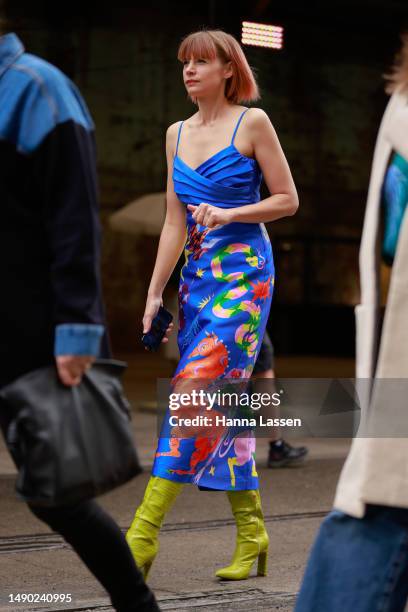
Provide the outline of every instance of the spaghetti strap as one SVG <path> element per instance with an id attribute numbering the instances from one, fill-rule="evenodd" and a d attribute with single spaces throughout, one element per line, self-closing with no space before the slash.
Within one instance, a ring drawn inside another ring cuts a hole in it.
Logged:
<path id="1" fill-rule="evenodd" d="M 176 147 L 175 156 L 177 156 L 178 151 L 179 143 L 181 132 L 181 131 L 184 121 L 181 121 L 178 132 L 178 135 Z"/>
<path id="2" fill-rule="evenodd" d="M 236 133 L 243 117 L 245 113 L 250 109 L 248 108 L 246 108 L 241 114 L 238 120 L 232 137 L 231 144 L 232 145 L 233 145 Z"/>

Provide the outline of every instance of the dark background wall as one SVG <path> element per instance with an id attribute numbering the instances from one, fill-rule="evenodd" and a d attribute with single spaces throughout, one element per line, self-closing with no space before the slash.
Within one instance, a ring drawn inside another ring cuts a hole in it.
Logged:
<path id="1" fill-rule="evenodd" d="M 289 162 L 301 198 L 297 215 L 268 225 L 277 268 L 275 297 L 269 326 L 278 351 L 352 355 L 354 348 L 354 305 L 359 302 L 358 253 L 372 154 L 379 122 L 387 100 L 382 77 L 399 46 L 399 34 L 408 22 L 407 0 L 308 1 L 273 0 L 203 1 L 199 3 L 154 1 L 148 2 L 99 2 L 97 11 L 86 3 L 14 2 L 7 8 L 11 28 L 20 36 L 28 49 L 57 65 L 79 85 L 96 122 L 104 238 L 103 277 L 111 331 L 116 348 L 137 349 L 146 291 L 156 255 L 157 241 L 112 233 L 106 222 L 111 213 L 142 194 L 164 190 L 166 174 L 164 143 L 167 125 L 192 114 L 196 108 L 187 101 L 181 74 L 181 67 L 176 58 L 178 44 L 185 34 L 205 26 L 222 28 L 240 38 L 241 20 L 246 19 L 285 26 L 285 48 L 280 52 L 248 47 L 245 52 L 258 77 L 263 98 L 257 104 L 270 115 Z"/>

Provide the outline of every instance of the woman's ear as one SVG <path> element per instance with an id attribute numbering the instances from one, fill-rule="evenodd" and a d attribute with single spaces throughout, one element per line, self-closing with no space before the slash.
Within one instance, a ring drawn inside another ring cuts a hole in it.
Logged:
<path id="1" fill-rule="evenodd" d="M 225 63 L 224 70 L 224 76 L 226 79 L 229 78 L 233 76 L 233 72 L 232 63 L 233 62 L 229 61 Z"/>

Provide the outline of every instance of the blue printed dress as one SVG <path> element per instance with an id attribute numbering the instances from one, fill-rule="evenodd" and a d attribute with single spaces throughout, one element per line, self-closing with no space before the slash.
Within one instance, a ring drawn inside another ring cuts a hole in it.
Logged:
<path id="1" fill-rule="evenodd" d="M 261 345 L 270 309 L 274 284 L 274 266 L 272 249 L 268 234 L 263 224 L 234 222 L 212 229 L 196 223 L 188 208 L 186 212 L 187 236 L 185 247 L 185 263 L 180 274 L 179 295 L 179 328 L 177 336 L 180 358 L 172 381 L 189 378 L 200 378 L 215 381 L 225 379 L 249 379 Z M 191 482 L 203 489 L 234 490 L 258 489 L 258 477 L 255 464 L 255 438 L 251 429 L 239 427 L 220 428 L 218 436 L 209 438 L 200 434 L 188 437 L 170 438 L 169 409 L 164 420 L 153 467 L 153 475 L 180 482 Z M 240 153 L 234 145 L 235 135 L 247 108 L 238 119 L 230 145 L 218 152 L 194 169 L 185 163 L 177 154 L 183 122 L 179 128 L 173 171 L 174 190 L 181 203 L 198 205 L 203 202 L 223 208 L 237 207 L 258 202 L 260 198 L 261 171 L 257 161 Z"/>

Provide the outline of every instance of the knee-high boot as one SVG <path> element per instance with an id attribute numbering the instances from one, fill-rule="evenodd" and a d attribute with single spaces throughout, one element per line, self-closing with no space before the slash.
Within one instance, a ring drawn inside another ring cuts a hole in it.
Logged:
<path id="1" fill-rule="evenodd" d="M 230 502 L 236 523 L 237 531 L 236 547 L 231 564 L 217 571 L 216 576 L 223 579 L 240 580 L 247 579 L 255 560 L 258 560 L 257 572 L 259 576 L 265 576 L 267 572 L 267 558 L 269 539 L 265 526 L 260 497 L 259 490 L 244 490 L 240 491 L 226 491 Z"/>
<path id="2" fill-rule="evenodd" d="M 165 515 L 171 507 L 182 488 L 183 484 L 159 477 L 152 475 L 146 488 L 143 500 L 136 512 L 133 520 L 126 535 L 126 540 L 131 550 L 136 563 L 146 579 L 159 547 L 158 542 L 158 534 L 162 524 Z"/>

